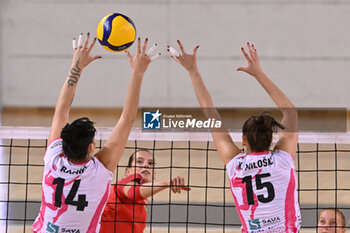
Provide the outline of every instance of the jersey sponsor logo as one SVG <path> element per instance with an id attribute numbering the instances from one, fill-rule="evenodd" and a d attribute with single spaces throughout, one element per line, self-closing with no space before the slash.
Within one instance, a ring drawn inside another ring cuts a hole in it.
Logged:
<path id="1" fill-rule="evenodd" d="M 285 229 L 286 228 L 282 225 L 283 226 L 271 227 L 266 228 L 262 229 L 254 230 L 249 231 L 249 233 L 261 233 L 259 232 L 268 233 L 279 233 L 286 232 Z"/>
<path id="2" fill-rule="evenodd" d="M 261 228 L 259 219 L 254 219 L 250 220 L 250 218 L 248 221 L 250 229 L 253 230 L 259 229 Z"/>
<path id="3" fill-rule="evenodd" d="M 78 170 L 71 170 L 64 166 L 62 166 L 62 169 L 61 167 L 60 172 L 66 173 L 69 174 L 80 174 L 84 173 L 87 167 L 84 165 L 84 167 Z"/>
<path id="4" fill-rule="evenodd" d="M 72 229 L 62 228 L 62 233 L 81 233 L 79 229 Z"/>
<path id="5" fill-rule="evenodd" d="M 277 223 L 281 221 L 279 217 L 271 217 L 273 218 L 263 219 L 261 221 L 263 226 L 268 225 L 273 223 Z"/>
<path id="6" fill-rule="evenodd" d="M 261 219 L 256 219 L 248 220 L 250 229 L 251 230 L 250 233 L 255 233 L 264 232 L 271 233 L 284 232 L 284 226 L 269 226 L 267 225 L 274 224 L 275 224 L 281 221 L 282 220 L 278 217 L 271 217 L 273 218 Z"/>
<path id="7" fill-rule="evenodd" d="M 56 225 L 49 222 L 48 222 L 46 230 L 46 232 L 53 233 L 58 233 L 59 231 L 59 226 Z"/>
<path id="8" fill-rule="evenodd" d="M 264 156 L 264 158 L 257 161 L 246 164 L 244 170 L 248 170 L 255 169 L 263 167 L 265 167 L 273 165 L 273 162 L 271 158 L 265 158 Z M 238 168 L 242 168 L 243 163 L 241 162 L 239 162 Z"/>

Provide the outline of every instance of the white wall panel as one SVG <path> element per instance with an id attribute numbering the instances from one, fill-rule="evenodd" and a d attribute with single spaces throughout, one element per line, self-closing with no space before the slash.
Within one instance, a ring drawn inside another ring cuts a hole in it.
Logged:
<path id="1" fill-rule="evenodd" d="M 69 70 L 71 55 L 71 38 L 82 32 L 91 32 L 94 36 L 97 23 L 105 15 L 111 12 L 121 12 L 132 18 L 136 25 L 138 36 L 150 38 L 150 42 L 157 42 L 163 56 L 152 64 L 146 74 L 142 91 L 141 106 L 184 106 L 189 107 L 198 106 L 190 81 L 185 71 L 167 56 L 166 44 L 176 47 L 176 39 L 182 40 L 187 50 L 191 52 L 195 45 L 199 44 L 198 57 L 199 66 L 217 107 L 268 107 L 274 105 L 256 82 L 245 75 L 234 70 L 237 66 L 246 64 L 239 50 L 247 40 L 253 42 L 258 49 L 264 69 L 298 107 L 350 107 L 349 95 L 350 49 L 347 45 L 350 32 L 350 5 L 348 1 L 342 0 L 323 1 L 305 0 L 253 0 L 249 1 L 233 0 L 151 0 L 147 1 L 135 0 L 130 1 L 94 0 L 87 1 L 49 0 L 2 0 L 1 5 L 1 98 L 4 106 L 54 106 L 61 85 Z M 101 55 L 105 58 L 92 64 L 84 71 L 75 100 L 74 105 L 84 107 L 122 107 L 129 80 L 130 68 L 123 54 L 113 54 L 96 45 L 93 52 Z"/>

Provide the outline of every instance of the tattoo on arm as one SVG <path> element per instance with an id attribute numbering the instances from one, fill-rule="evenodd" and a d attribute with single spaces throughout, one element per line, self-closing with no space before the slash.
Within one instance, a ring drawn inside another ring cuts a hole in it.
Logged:
<path id="1" fill-rule="evenodd" d="M 76 66 L 72 68 L 69 75 L 68 86 L 71 87 L 69 86 L 74 86 L 77 82 L 80 76 L 81 69 L 79 67 L 79 60 L 78 60 L 75 65 Z"/>

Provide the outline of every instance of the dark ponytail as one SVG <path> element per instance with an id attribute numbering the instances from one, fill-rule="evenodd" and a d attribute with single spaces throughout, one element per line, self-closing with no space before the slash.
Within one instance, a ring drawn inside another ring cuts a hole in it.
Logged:
<path id="1" fill-rule="evenodd" d="M 257 152 L 268 151 L 271 143 L 272 139 L 273 132 L 277 132 L 278 128 L 285 129 L 285 127 L 274 119 L 275 118 L 267 113 L 262 113 L 257 116 L 253 116 L 246 121 L 243 126 L 243 134 L 247 139 L 249 145 L 252 152 Z"/>

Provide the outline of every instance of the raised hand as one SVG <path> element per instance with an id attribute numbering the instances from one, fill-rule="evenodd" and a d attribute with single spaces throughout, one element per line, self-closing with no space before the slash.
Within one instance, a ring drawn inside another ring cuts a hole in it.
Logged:
<path id="1" fill-rule="evenodd" d="M 83 43 L 83 36 L 82 32 L 79 36 L 78 43 L 74 37 L 73 41 L 73 45 L 74 53 L 72 63 L 72 67 L 76 68 L 74 69 L 79 69 L 79 71 L 84 68 L 91 62 L 99 58 L 101 58 L 101 56 L 91 56 L 90 53 L 96 41 L 95 37 L 89 46 L 88 47 L 89 41 L 90 33 L 87 33 Z"/>
<path id="2" fill-rule="evenodd" d="M 137 51 L 135 56 L 132 56 L 129 51 L 125 51 L 131 66 L 133 72 L 143 74 L 147 69 L 152 60 L 156 59 L 160 54 L 158 54 L 152 57 L 150 57 L 151 53 L 154 49 L 156 45 L 154 45 L 146 52 L 147 47 L 148 39 L 146 38 L 143 45 L 141 50 L 141 43 L 140 38 L 138 38 L 137 43 Z"/>
<path id="3" fill-rule="evenodd" d="M 168 45 L 168 51 L 172 54 L 171 57 L 185 68 L 188 72 L 197 71 L 198 71 L 196 56 L 197 51 L 199 47 L 199 45 L 198 45 L 193 49 L 193 53 L 191 54 L 186 53 L 182 44 L 178 39 L 177 42 L 180 48 L 181 52 L 181 54 L 178 54 L 177 51 Z"/>
<path id="4" fill-rule="evenodd" d="M 241 67 L 237 68 L 237 71 L 243 71 L 255 77 L 262 73 L 263 73 L 263 71 L 261 67 L 257 51 L 252 43 L 252 46 L 248 41 L 247 43 L 247 47 L 248 53 L 247 53 L 242 46 L 241 50 L 243 54 L 247 60 L 248 61 L 248 65 L 245 67 Z"/>

